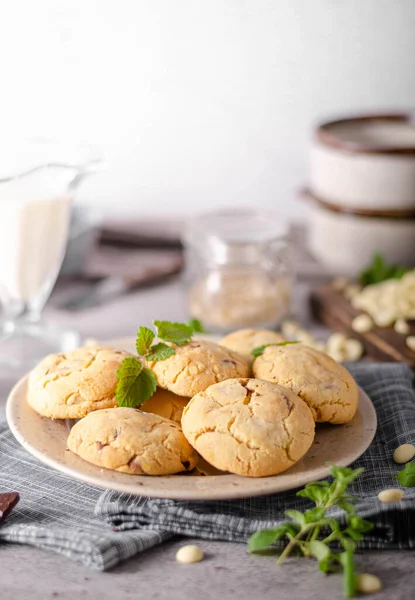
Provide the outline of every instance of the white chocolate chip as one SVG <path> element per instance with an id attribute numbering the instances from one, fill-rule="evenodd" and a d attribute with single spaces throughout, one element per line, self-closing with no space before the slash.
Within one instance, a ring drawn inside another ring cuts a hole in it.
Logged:
<path id="1" fill-rule="evenodd" d="M 295 338 L 297 333 L 301 328 L 299 324 L 297 322 L 289 320 L 285 320 L 281 325 L 281 329 L 282 333 L 286 338 L 293 339 Z"/>
<path id="2" fill-rule="evenodd" d="M 352 362 L 357 361 L 361 358 L 364 352 L 364 348 L 362 343 L 358 340 L 350 338 L 345 341 L 344 345 L 345 359 Z"/>
<path id="3" fill-rule="evenodd" d="M 346 340 L 347 339 L 345 335 L 341 333 L 333 333 L 329 338 L 327 341 L 327 349 L 329 353 L 332 351 L 337 352 L 341 351 L 344 349 L 344 345 Z"/>
<path id="4" fill-rule="evenodd" d="M 189 564 L 198 562 L 202 561 L 204 557 L 204 553 L 198 546 L 194 545 L 187 545 L 182 547 L 177 551 L 176 556 L 177 561 L 183 564 Z"/>
<path id="5" fill-rule="evenodd" d="M 376 576 L 371 574 L 365 573 L 361 573 L 356 576 L 356 588 L 358 592 L 365 594 L 371 594 L 380 591 L 382 587 L 382 583 L 380 579 Z"/>
<path id="6" fill-rule="evenodd" d="M 403 464 L 408 462 L 414 458 L 415 454 L 415 446 L 411 444 L 406 443 L 401 445 L 397 448 L 395 450 L 393 454 L 393 460 L 399 464 Z"/>
<path id="7" fill-rule="evenodd" d="M 379 310 L 373 315 L 375 323 L 379 327 L 387 327 L 393 324 L 395 319 L 395 315 L 394 311 L 390 309 L 385 308 Z"/>
<path id="8" fill-rule="evenodd" d="M 394 328 L 396 332 L 405 335 L 409 333 L 410 329 L 410 328 L 406 320 L 402 318 L 398 318 L 395 323 Z"/>
<path id="9" fill-rule="evenodd" d="M 415 335 L 411 335 L 413 336 L 408 336 L 406 339 L 406 344 L 409 349 L 414 352 L 415 352 Z"/>
<path id="10" fill-rule="evenodd" d="M 296 335 L 296 340 L 306 345 L 313 347 L 316 341 L 314 337 L 308 332 L 302 329 L 298 329 Z"/>
<path id="11" fill-rule="evenodd" d="M 396 488 L 389 488 L 391 489 L 386 489 L 382 491 L 378 494 L 378 498 L 381 502 L 388 503 L 396 502 L 400 501 L 403 497 L 405 493 L 401 490 Z"/>
<path id="12" fill-rule="evenodd" d="M 365 314 L 361 314 L 356 316 L 353 320 L 351 324 L 353 330 L 358 333 L 364 333 L 369 331 L 373 329 L 373 321 L 369 315 Z"/>
<path id="13" fill-rule="evenodd" d="M 331 358 L 337 362 L 342 363 L 345 359 L 344 353 L 339 350 L 331 349 L 333 350 L 327 350 L 326 352 Z"/>

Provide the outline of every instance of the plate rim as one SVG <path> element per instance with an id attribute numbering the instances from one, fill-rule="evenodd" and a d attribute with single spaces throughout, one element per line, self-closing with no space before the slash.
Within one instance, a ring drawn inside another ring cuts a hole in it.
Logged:
<path id="1" fill-rule="evenodd" d="M 250 477 L 243 477 L 235 474 L 213 475 L 201 478 L 206 481 L 207 477 L 218 479 L 225 483 L 224 478 L 232 478 L 232 481 L 242 480 L 246 483 L 244 487 L 235 487 L 234 491 L 222 491 L 220 485 L 216 486 L 215 490 L 198 489 L 196 485 L 194 490 L 181 492 L 180 485 L 173 486 L 170 490 L 162 490 L 152 487 L 152 482 L 155 478 L 148 476 L 135 476 L 115 472 L 116 474 L 134 478 L 138 490 L 133 489 L 131 482 L 124 483 L 111 481 L 102 474 L 107 470 L 98 466 L 89 464 L 89 468 L 95 467 L 97 471 L 96 475 L 92 475 L 69 465 L 60 462 L 28 441 L 19 427 L 18 418 L 14 417 L 14 412 L 18 411 L 23 399 L 22 389 L 27 385 L 29 374 L 25 374 L 13 387 L 9 394 L 6 405 L 6 419 L 13 436 L 30 454 L 46 465 L 76 480 L 104 489 L 109 489 L 138 496 L 179 500 L 200 500 L 204 501 L 237 499 L 281 493 L 304 486 L 306 483 L 328 477 L 330 467 L 324 464 L 320 467 L 312 469 L 308 475 L 307 471 L 301 475 L 301 481 L 296 485 L 281 485 L 281 481 L 285 474 L 289 474 L 290 469 L 278 475 L 260 478 Z M 371 444 L 377 431 L 378 422 L 375 408 L 370 398 L 359 385 L 359 405 L 358 410 L 362 414 L 365 434 L 359 448 L 356 452 L 349 451 L 345 457 L 335 462 L 340 466 L 347 466 L 359 458 L 368 448 Z M 157 480 L 163 479 L 175 479 L 190 476 L 170 475 L 157 477 Z M 276 487 L 272 485 L 276 480 L 280 482 Z M 40 415 L 33 411 L 37 418 L 42 419 Z M 269 481 L 269 485 L 258 484 Z M 31 407 L 26 403 L 27 409 Z"/>

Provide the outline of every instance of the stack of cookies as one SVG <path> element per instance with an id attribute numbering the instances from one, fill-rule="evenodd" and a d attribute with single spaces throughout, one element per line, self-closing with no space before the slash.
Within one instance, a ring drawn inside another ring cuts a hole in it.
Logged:
<path id="1" fill-rule="evenodd" d="M 315 422 L 346 423 L 352 419 L 357 409 L 358 391 L 356 383 L 345 368 L 323 353 L 301 344 L 278 345 L 284 341 L 281 335 L 270 330 L 239 330 L 227 336 L 218 344 L 204 340 L 192 340 L 184 345 L 174 347 L 175 353 L 164 360 L 146 363 L 157 379 L 157 392 L 137 409 L 118 407 L 116 398 L 117 372 L 123 360 L 132 354 L 109 348 L 81 348 L 68 353 L 48 356 L 30 373 L 28 395 L 29 406 L 45 418 L 78 420 L 69 433 L 68 449 L 95 465 L 129 474 L 152 475 L 167 475 L 193 471 L 200 456 L 217 469 L 245 476 L 258 477 L 274 475 L 286 470 L 302 458 L 312 445 L 315 433 Z M 251 351 L 263 346 L 261 353 L 254 358 Z"/>

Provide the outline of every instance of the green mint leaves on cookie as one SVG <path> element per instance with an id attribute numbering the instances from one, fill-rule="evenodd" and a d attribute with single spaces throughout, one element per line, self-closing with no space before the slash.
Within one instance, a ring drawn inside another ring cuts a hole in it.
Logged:
<path id="1" fill-rule="evenodd" d="M 316 558 L 321 572 L 328 573 L 341 566 L 343 570 L 343 590 L 345 598 L 354 597 L 356 592 L 356 579 L 354 561 L 354 554 L 356 543 L 362 540 L 363 536 L 373 529 L 373 524 L 359 516 L 356 511 L 355 498 L 348 493 L 347 487 L 364 471 L 360 468 L 355 470 L 331 465 L 332 482 L 326 481 L 311 482 L 298 492 L 297 496 L 311 500 L 316 506 L 303 512 L 296 510 L 286 510 L 285 515 L 290 519 L 276 527 L 256 532 L 249 538 L 248 547 L 250 552 L 263 554 L 276 542 L 281 551 L 277 564 L 281 564 L 293 551 L 302 556 Z M 340 522 L 326 513 L 334 507 L 340 509 L 346 513 Z M 334 542 L 341 550 L 337 552 L 332 546 Z M 285 538 L 285 544 L 281 543 Z"/>
<path id="2" fill-rule="evenodd" d="M 154 345 L 150 348 L 150 352 L 146 356 L 146 360 L 150 362 L 155 362 L 164 360 L 170 356 L 174 355 L 175 351 L 173 347 L 161 342 Z"/>
<path id="3" fill-rule="evenodd" d="M 282 342 L 265 344 L 255 348 L 251 351 L 251 355 L 255 357 L 256 358 L 262 355 L 264 351 L 267 347 L 274 346 L 284 346 L 292 344 L 296 344 L 299 342 L 295 341 L 284 341 Z"/>
<path id="4" fill-rule="evenodd" d="M 405 487 L 415 487 L 415 462 L 408 462 L 402 470 L 398 473 L 397 478 L 401 485 Z"/>
<path id="5" fill-rule="evenodd" d="M 175 354 L 175 348 L 166 342 L 180 346 L 189 342 L 200 323 L 191 325 L 166 321 L 154 321 L 158 337 L 161 341 L 154 344 L 156 333 L 148 327 L 140 326 L 137 334 L 136 345 L 137 354 L 150 362 L 162 361 Z M 119 407 L 136 407 L 140 405 L 153 395 L 157 386 L 157 378 L 149 368 L 144 368 L 142 363 L 134 357 L 128 357 L 123 360 L 117 373 L 118 384 L 116 390 L 116 399 Z"/>
<path id="6" fill-rule="evenodd" d="M 148 352 L 153 342 L 155 337 L 155 333 L 150 329 L 140 325 L 137 336 L 136 343 L 137 354 L 140 356 L 145 356 Z"/>
<path id="7" fill-rule="evenodd" d="M 118 383 L 116 393 L 117 404 L 121 407 L 128 407 L 133 408 L 138 406 L 153 395 L 157 384 L 155 376 L 150 370 L 143 367 L 140 361 L 133 357 L 128 357 L 123 360 L 117 373 Z"/>
<path id="8" fill-rule="evenodd" d="M 190 341 L 194 332 L 193 326 L 182 323 L 178 323 L 156 320 L 153 322 L 157 330 L 158 337 L 164 341 L 173 343 L 177 345 L 184 345 Z"/>

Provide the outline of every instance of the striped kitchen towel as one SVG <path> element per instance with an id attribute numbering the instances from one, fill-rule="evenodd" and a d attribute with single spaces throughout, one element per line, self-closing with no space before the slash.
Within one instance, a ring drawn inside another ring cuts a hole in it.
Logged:
<path id="1" fill-rule="evenodd" d="M 0 527 L 0 541 L 24 543 L 56 551 L 95 569 L 105 570 L 134 555 L 175 535 L 180 535 L 218 540 L 246 542 L 251 533 L 259 529 L 276 525 L 284 519 L 284 511 L 290 508 L 307 509 L 309 505 L 306 500 L 296 497 L 295 492 L 234 501 L 190 502 L 137 497 L 108 490 L 104 491 L 74 480 L 43 465 L 25 451 L 14 439 L 6 425 L 0 426 L 0 491 L 18 490 L 22 500 Z M 397 504 L 381 504 L 376 496 L 383 488 L 400 486 L 394 477 L 399 467 L 391 460 L 393 450 L 402 443 L 415 441 L 415 396 L 413 388 L 413 374 L 407 366 L 400 364 L 381 364 L 357 363 L 348 365 L 349 370 L 371 398 L 375 406 L 378 418 L 378 430 L 371 446 L 352 466 L 365 468 L 364 474 L 352 484 L 352 492 L 358 499 L 357 507 L 360 514 L 374 522 L 376 528 L 361 542 L 360 548 L 415 548 L 415 488 L 405 488 L 405 498 Z"/>

